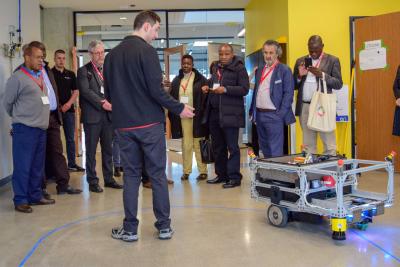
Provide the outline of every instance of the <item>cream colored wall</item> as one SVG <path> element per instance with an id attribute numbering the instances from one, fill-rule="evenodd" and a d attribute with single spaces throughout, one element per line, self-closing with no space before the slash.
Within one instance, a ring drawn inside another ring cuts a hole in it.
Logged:
<path id="1" fill-rule="evenodd" d="M 12 59 L 4 57 L 3 51 L 1 48 L 0 53 L 0 179 L 1 179 L 11 174 L 12 170 L 11 138 L 9 134 L 10 125 L 11 125 L 9 116 L 5 112 L 2 102 L 2 96 L 4 92 L 4 86 L 13 69 L 23 62 L 22 57 L 18 55 Z M 22 1 L 22 10 L 21 14 L 22 18 L 21 23 L 23 43 L 41 39 L 40 32 L 40 13 L 39 0 L 30 0 L 28 1 Z M 14 0 L 1 0 L 0 17 L 0 44 L 2 48 L 3 43 L 9 43 L 9 25 L 13 25 L 17 30 L 18 26 L 18 12 L 17 5 L 18 1 Z"/>

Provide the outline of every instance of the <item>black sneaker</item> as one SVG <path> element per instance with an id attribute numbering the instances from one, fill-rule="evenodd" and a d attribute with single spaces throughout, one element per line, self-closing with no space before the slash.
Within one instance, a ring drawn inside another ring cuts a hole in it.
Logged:
<path id="1" fill-rule="evenodd" d="M 138 235 L 133 233 L 134 232 L 128 232 L 123 229 L 123 226 L 119 226 L 121 227 L 113 228 L 111 234 L 112 238 L 121 240 L 127 242 L 133 242 L 138 240 Z"/>

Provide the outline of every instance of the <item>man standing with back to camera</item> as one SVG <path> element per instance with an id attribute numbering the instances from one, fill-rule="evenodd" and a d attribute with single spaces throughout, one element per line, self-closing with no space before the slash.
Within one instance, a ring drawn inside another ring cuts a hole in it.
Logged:
<path id="1" fill-rule="evenodd" d="M 138 200 L 138 191 L 141 180 L 143 165 L 149 175 L 152 183 L 153 197 L 153 210 L 157 220 L 155 224 L 159 239 L 170 239 L 173 234 L 170 217 L 170 206 L 167 182 L 165 171 L 166 163 L 166 145 L 164 129 L 165 117 L 163 107 L 183 118 L 194 117 L 193 108 L 175 100 L 162 88 L 162 74 L 160 64 L 156 50 L 149 43 L 157 38 L 161 20 L 159 16 L 153 11 L 142 11 L 136 17 L 133 26 L 134 30 L 133 35 L 125 37 L 121 43 L 109 52 L 106 58 L 104 66 L 105 90 L 106 98 L 113 105 L 112 122 L 120 142 L 121 158 L 124 169 L 123 179 L 124 185 L 123 200 L 124 204 L 125 218 L 121 227 L 112 229 L 112 237 L 128 242 L 138 241 L 137 229 L 139 222 L 137 218 Z"/>

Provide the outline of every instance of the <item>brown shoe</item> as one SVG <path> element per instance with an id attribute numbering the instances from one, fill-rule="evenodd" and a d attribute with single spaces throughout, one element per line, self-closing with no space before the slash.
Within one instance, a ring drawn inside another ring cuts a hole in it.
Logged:
<path id="1" fill-rule="evenodd" d="M 29 204 L 33 206 L 36 205 L 48 205 L 55 204 L 55 200 L 53 199 L 48 199 L 42 198 L 42 199 L 36 202 L 31 203 Z"/>
<path id="2" fill-rule="evenodd" d="M 152 185 L 150 181 L 146 181 L 148 182 L 144 182 L 143 185 L 144 188 L 148 188 L 151 189 L 152 187 Z"/>
<path id="3" fill-rule="evenodd" d="M 181 180 L 188 180 L 189 178 L 189 174 L 184 174 L 181 176 Z"/>
<path id="4" fill-rule="evenodd" d="M 209 177 L 207 176 L 209 175 L 202 173 L 200 174 L 198 175 L 200 176 L 197 176 L 196 180 L 205 180 Z"/>
<path id="5" fill-rule="evenodd" d="M 170 179 L 167 178 L 167 183 L 170 184 L 174 184 L 174 181 Z"/>
<path id="6" fill-rule="evenodd" d="M 15 210 L 23 213 L 32 213 L 33 211 L 33 209 L 27 204 L 20 204 L 22 205 L 17 205 L 15 206 Z"/>

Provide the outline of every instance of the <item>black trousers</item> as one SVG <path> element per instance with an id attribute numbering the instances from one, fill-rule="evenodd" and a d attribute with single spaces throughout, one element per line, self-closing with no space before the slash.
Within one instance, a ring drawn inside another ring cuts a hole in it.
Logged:
<path id="1" fill-rule="evenodd" d="M 220 127 L 219 114 L 218 110 L 212 110 L 210 115 L 209 122 L 209 127 L 212 140 L 213 149 L 215 161 L 215 174 L 223 179 L 236 180 L 241 180 L 242 176 L 240 172 L 240 151 L 238 143 L 239 132 L 239 128 L 233 127 Z M 229 157 L 227 156 L 229 151 Z"/>
<path id="2" fill-rule="evenodd" d="M 96 173 L 96 151 L 98 143 L 100 142 L 101 150 L 102 165 L 102 169 L 104 181 L 106 183 L 113 181 L 112 154 L 112 139 L 113 131 L 111 122 L 108 119 L 106 114 L 104 113 L 102 118 L 100 122 L 92 124 L 84 123 L 85 138 L 86 152 L 86 170 L 87 182 L 90 184 L 96 184 L 100 181 Z"/>
<path id="3" fill-rule="evenodd" d="M 159 230 L 170 228 L 170 206 L 167 180 L 165 171 L 166 165 L 166 144 L 164 130 L 164 124 L 161 123 L 150 127 L 126 131 L 118 131 L 117 134 L 120 142 L 121 160 L 124 171 L 123 179 L 124 183 L 123 201 L 124 205 L 125 217 L 123 224 L 124 230 L 136 233 L 139 222 L 137 218 L 139 188 L 144 168 L 148 174 L 152 184 L 153 208 L 154 214 L 157 220 L 154 226 Z"/>
<path id="4" fill-rule="evenodd" d="M 47 130 L 46 152 L 45 165 L 45 170 L 44 189 L 46 182 L 46 178 L 51 178 L 56 180 L 58 190 L 64 190 L 68 187 L 70 176 L 68 170 L 66 159 L 63 154 L 63 148 L 61 139 L 60 126 L 59 122 L 57 118 L 57 112 L 50 112 L 49 126 Z"/>

